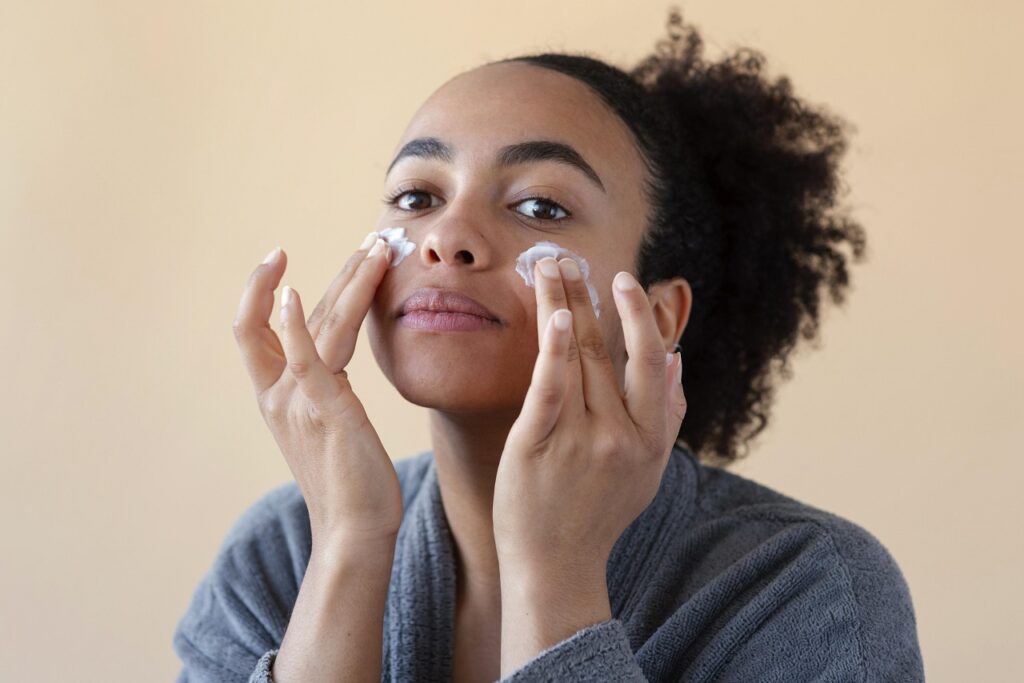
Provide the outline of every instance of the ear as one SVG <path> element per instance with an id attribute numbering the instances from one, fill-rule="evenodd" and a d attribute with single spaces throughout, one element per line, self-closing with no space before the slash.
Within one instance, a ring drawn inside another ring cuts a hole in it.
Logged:
<path id="1" fill-rule="evenodd" d="M 688 281 L 680 277 L 655 283 L 648 288 L 648 297 L 667 352 L 672 352 L 676 343 L 680 340 L 689 318 L 692 307 L 692 291 Z"/>

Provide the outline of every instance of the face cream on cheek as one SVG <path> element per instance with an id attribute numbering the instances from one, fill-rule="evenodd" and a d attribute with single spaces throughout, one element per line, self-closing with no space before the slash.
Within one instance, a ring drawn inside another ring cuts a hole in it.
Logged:
<path id="1" fill-rule="evenodd" d="M 392 254 L 392 259 L 388 267 L 396 267 L 404 258 L 415 250 L 416 244 L 405 237 L 405 227 L 394 226 L 378 232 L 378 236 L 391 246 Z"/>
<path id="2" fill-rule="evenodd" d="M 527 286 L 535 287 L 534 274 L 535 263 L 542 258 L 550 256 L 557 260 L 564 257 L 572 258 L 579 266 L 584 281 L 587 287 L 596 317 L 600 318 L 600 305 L 596 290 L 589 280 L 589 265 L 585 259 L 577 254 L 552 242 L 541 241 L 520 254 L 517 259 L 516 266 L 516 272 L 520 274 Z"/>

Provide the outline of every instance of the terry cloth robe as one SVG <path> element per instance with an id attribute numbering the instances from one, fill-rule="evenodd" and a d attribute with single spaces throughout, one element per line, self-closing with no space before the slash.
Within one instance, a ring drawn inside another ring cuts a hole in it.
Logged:
<path id="1" fill-rule="evenodd" d="M 924 681 L 912 596 L 899 567 L 885 547 L 866 530 L 845 519 L 794 500 L 742 476 L 699 462 L 691 450 L 676 446 L 671 453 L 656 497 L 617 540 L 608 559 L 607 578 L 612 618 L 586 627 L 541 653 L 500 680 L 509 682 L 638 681 L 796 682 L 801 681 Z M 183 663 L 177 683 L 271 683 L 271 665 L 283 639 L 312 549 L 308 511 L 295 481 L 270 490 L 244 512 L 228 533 L 173 634 L 173 647 Z M 384 612 L 382 682 L 450 681 L 452 677 L 456 579 L 454 544 L 442 505 L 433 452 L 428 451 L 395 462 L 405 505 Z"/>

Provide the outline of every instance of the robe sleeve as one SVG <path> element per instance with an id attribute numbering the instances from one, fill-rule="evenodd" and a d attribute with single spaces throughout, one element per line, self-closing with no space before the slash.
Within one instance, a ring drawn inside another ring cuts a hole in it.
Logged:
<path id="1" fill-rule="evenodd" d="M 587 627 L 542 652 L 506 677 L 501 679 L 501 683 L 538 683 L 542 681 L 590 681 L 605 680 L 638 683 L 647 681 L 631 649 L 624 625 L 619 619 L 614 618 Z"/>

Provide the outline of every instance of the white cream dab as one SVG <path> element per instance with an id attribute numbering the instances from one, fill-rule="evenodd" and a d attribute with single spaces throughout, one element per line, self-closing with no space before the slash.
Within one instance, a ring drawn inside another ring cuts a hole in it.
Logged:
<path id="1" fill-rule="evenodd" d="M 396 267 L 404 258 L 415 250 L 416 244 L 405 237 L 405 227 L 395 226 L 379 231 L 377 233 L 391 248 L 393 257 L 388 267 Z"/>
<path id="2" fill-rule="evenodd" d="M 534 270 L 536 262 L 542 258 L 550 256 L 557 260 L 563 257 L 571 258 L 578 263 L 584 281 L 587 287 L 596 317 L 600 317 L 600 305 L 596 289 L 589 281 L 590 270 L 587 261 L 579 255 L 552 242 L 546 241 L 541 241 L 520 254 L 517 259 L 516 270 L 524 280 L 527 286 L 534 287 Z"/>

